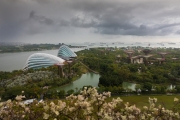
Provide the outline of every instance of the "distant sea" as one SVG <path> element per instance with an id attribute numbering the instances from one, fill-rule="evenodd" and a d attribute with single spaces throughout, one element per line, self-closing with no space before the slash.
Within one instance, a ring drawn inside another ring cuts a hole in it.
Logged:
<path id="1" fill-rule="evenodd" d="M 161 48 L 180 48 L 180 43 L 172 43 L 170 44 L 166 42 L 167 43 L 147 43 L 149 42 L 143 43 L 139 42 L 133 43 L 128 43 L 118 42 L 120 43 L 116 42 L 111 42 L 113 43 L 88 43 L 89 48 L 90 47 L 135 47 L 139 46 L 144 47 Z M 83 44 L 83 45 L 87 45 L 88 44 Z"/>
<path id="2" fill-rule="evenodd" d="M 28 57 L 34 53 L 46 53 L 54 55 L 57 55 L 58 49 L 56 50 L 50 50 L 38 51 L 24 52 L 6 53 L 0 53 L 0 71 L 7 71 L 18 70 L 23 69 L 24 66 Z M 95 43 L 77 44 L 70 44 L 73 45 L 85 45 L 90 48 L 97 47 L 118 47 L 116 48 L 123 47 L 133 47 L 137 46 L 146 47 L 159 48 L 157 47 L 166 48 L 170 48 L 168 47 L 175 48 L 180 48 L 180 43 L 173 44 L 163 43 L 158 43 L 160 44 L 154 43 L 141 43 L 137 42 L 139 43 Z M 72 50 L 76 52 L 77 51 L 84 49 L 85 48 L 72 48 Z"/>

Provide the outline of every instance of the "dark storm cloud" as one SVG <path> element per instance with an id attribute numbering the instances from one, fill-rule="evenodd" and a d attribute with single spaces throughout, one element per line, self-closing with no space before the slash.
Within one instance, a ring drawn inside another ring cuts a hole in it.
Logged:
<path id="1" fill-rule="evenodd" d="M 149 28 L 148 28 L 144 25 L 137 26 L 130 24 L 125 23 L 123 24 L 118 24 L 110 25 L 106 26 L 108 25 L 98 27 L 98 30 L 96 31 L 97 33 L 117 35 L 128 35 L 143 36 L 150 35 L 154 35 L 156 34 L 153 29 Z"/>
<path id="2" fill-rule="evenodd" d="M 173 27 L 176 27 L 180 25 L 179 23 L 168 24 L 162 25 L 154 25 L 150 27 L 145 25 L 139 25 L 139 26 L 135 24 L 129 23 L 122 23 L 124 22 L 116 23 L 115 22 L 111 23 L 107 22 L 109 23 L 105 23 L 99 24 L 97 27 L 96 25 L 97 31 L 95 32 L 99 33 L 98 32 L 102 34 L 106 34 L 123 35 L 127 35 L 144 36 L 150 36 L 167 35 L 172 33 L 173 31 Z"/>
<path id="3" fill-rule="evenodd" d="M 86 20 L 85 19 L 81 19 L 78 17 L 74 18 L 73 17 L 70 21 L 70 25 L 74 27 L 87 28 L 95 27 L 97 23 L 95 21 L 91 20 L 90 22 L 86 22 Z"/>
<path id="4" fill-rule="evenodd" d="M 0 41 L 12 40 L 16 39 L 14 37 L 21 35 L 24 25 L 25 21 L 25 17 L 23 16 L 27 15 L 26 8 L 28 8 L 27 6 L 25 9 L 24 3 L 19 2 L 19 0 L 0 0 Z"/>
<path id="5" fill-rule="evenodd" d="M 31 11 L 29 17 L 29 19 L 32 19 L 42 24 L 50 25 L 54 25 L 52 24 L 54 23 L 52 19 L 48 18 L 47 18 L 44 16 L 40 16 L 36 15 L 34 11 Z"/>
<path id="6" fill-rule="evenodd" d="M 95 34 L 122 35 L 145 36 L 157 36 L 173 34 L 179 34 L 180 28 L 179 30 L 180 17 L 179 13 L 180 9 L 179 4 L 180 2 L 176 0 L 172 1 L 164 0 L 150 0 L 152 1 L 136 0 L 131 1 L 123 0 L 87 0 L 89 1 L 81 0 L 0 0 L 0 40 L 4 40 L 23 35 L 45 34 L 54 32 L 63 31 L 64 28 L 70 29 L 73 27 L 74 29 L 79 28 L 85 29 L 92 28 Z"/>
<path id="7" fill-rule="evenodd" d="M 174 23 L 172 24 L 167 24 L 161 25 L 156 29 L 161 29 L 170 28 L 176 26 L 180 26 L 180 23 Z"/>
<path id="8" fill-rule="evenodd" d="M 87 14 L 91 16 L 92 18 L 97 19 L 98 23 L 93 26 L 95 29 L 96 33 L 118 35 L 125 35 L 146 36 L 152 36 L 163 35 L 167 35 L 172 33 L 172 27 L 178 26 L 180 24 L 172 23 L 168 23 L 172 21 L 168 21 L 162 25 L 161 20 L 162 19 L 164 20 L 168 18 L 168 17 L 177 17 L 176 14 L 172 15 L 167 13 L 172 13 L 173 10 L 177 13 L 177 10 L 179 10 L 178 6 L 176 5 L 177 1 L 176 1 L 172 4 L 166 3 L 162 1 L 140 2 L 139 2 L 135 0 L 135 2 L 124 2 L 114 1 L 116 2 L 110 1 L 106 2 L 96 1 L 92 2 L 88 1 L 80 2 L 82 3 L 77 3 L 77 2 L 73 4 L 73 8 L 79 11 L 87 11 L 83 14 Z M 149 25 L 148 21 L 153 22 Z M 146 24 L 147 25 L 142 25 L 142 24 Z"/>

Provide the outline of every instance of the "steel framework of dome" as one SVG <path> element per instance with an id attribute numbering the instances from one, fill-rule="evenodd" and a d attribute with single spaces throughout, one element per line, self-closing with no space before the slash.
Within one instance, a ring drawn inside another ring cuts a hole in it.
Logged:
<path id="1" fill-rule="evenodd" d="M 63 59 L 68 60 L 72 58 L 78 57 L 77 56 L 68 46 L 64 45 L 61 45 L 63 46 L 59 46 L 61 47 L 59 48 L 57 56 Z"/>
<path id="2" fill-rule="evenodd" d="M 33 69 L 37 69 L 39 68 L 51 66 L 55 64 L 63 63 L 66 61 L 64 60 L 63 59 L 56 56 L 44 53 L 35 53 L 30 56 L 29 57 L 26 62 L 25 66 L 24 66 L 23 70 L 26 70 L 31 68 Z"/>

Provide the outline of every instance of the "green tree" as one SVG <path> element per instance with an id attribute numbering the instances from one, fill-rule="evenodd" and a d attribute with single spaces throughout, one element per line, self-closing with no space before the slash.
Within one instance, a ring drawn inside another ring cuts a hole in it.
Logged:
<path id="1" fill-rule="evenodd" d="M 151 91 L 152 87 L 152 84 L 148 82 L 146 82 L 146 84 L 145 82 L 143 86 L 144 90 L 146 90 Z"/>

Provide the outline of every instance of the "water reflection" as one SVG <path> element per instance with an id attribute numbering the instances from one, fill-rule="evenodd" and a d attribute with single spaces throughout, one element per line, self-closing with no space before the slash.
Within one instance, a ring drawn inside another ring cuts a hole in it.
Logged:
<path id="1" fill-rule="evenodd" d="M 85 74 L 84 74 L 77 80 L 67 85 L 56 88 L 56 90 L 63 90 L 67 91 L 73 89 L 75 91 L 76 91 L 83 87 L 83 86 L 87 86 L 89 85 L 94 87 L 98 87 L 99 79 L 100 75 L 98 74 L 91 73 L 87 73 Z M 134 91 L 136 91 L 136 83 L 124 82 L 123 81 L 122 86 L 124 89 L 128 89 Z M 170 89 L 171 90 L 175 88 L 175 85 L 169 85 L 168 84 L 167 89 Z M 156 87 L 157 86 L 153 86 L 152 89 L 155 89 Z"/>
<path id="2" fill-rule="evenodd" d="M 170 84 L 167 88 L 168 90 L 172 90 L 175 89 L 176 86 L 171 84 L 171 86 Z"/>
<path id="3" fill-rule="evenodd" d="M 84 86 L 88 86 L 89 85 L 94 87 L 98 87 L 99 79 L 100 75 L 99 77 L 99 74 L 89 73 L 85 73 L 87 74 L 84 74 L 77 80 L 67 85 L 56 88 L 58 90 L 63 90 L 67 91 L 71 89 L 73 89 L 75 92 L 77 89 L 78 88 L 79 89 L 83 87 Z"/>
<path id="4" fill-rule="evenodd" d="M 122 87 L 125 89 L 129 89 L 133 91 L 135 91 L 136 84 L 135 83 L 123 82 Z"/>

